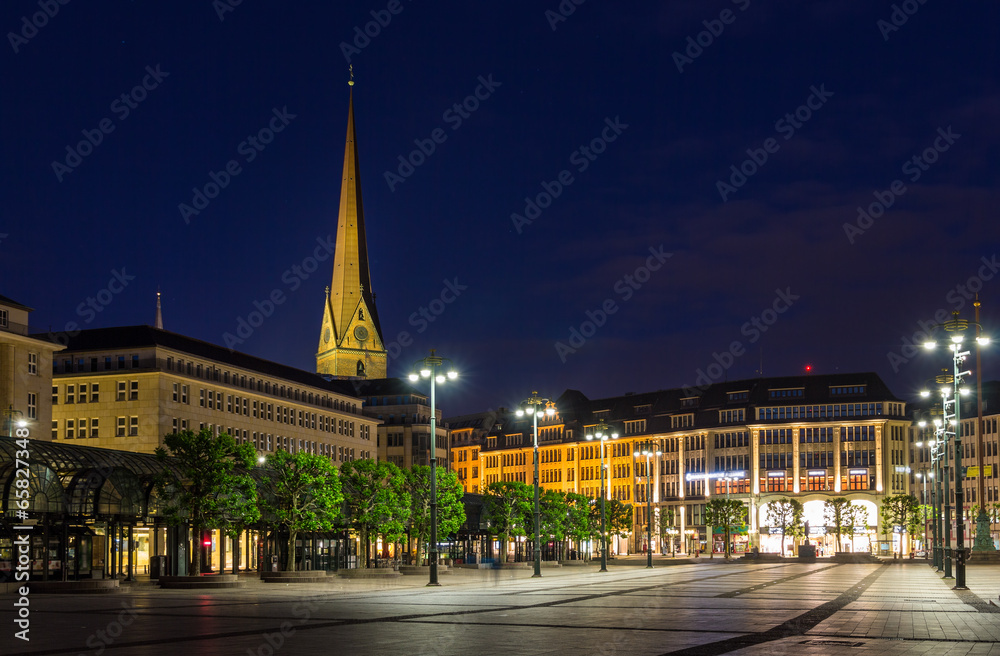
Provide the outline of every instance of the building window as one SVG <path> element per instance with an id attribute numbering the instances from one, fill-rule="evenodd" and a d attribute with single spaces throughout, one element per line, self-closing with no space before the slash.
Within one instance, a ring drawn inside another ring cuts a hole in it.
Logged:
<path id="1" fill-rule="evenodd" d="M 27 412 L 29 419 L 37 419 L 37 394 L 33 393 L 28 393 Z"/>
<path id="2" fill-rule="evenodd" d="M 120 371 L 121 370 L 125 369 L 125 362 L 126 364 L 125 356 L 118 356 L 117 359 L 117 367 Z"/>
<path id="3" fill-rule="evenodd" d="M 628 435 L 644 433 L 646 429 L 646 419 L 640 420 L 624 421 L 624 427 L 625 435 Z"/>
<path id="4" fill-rule="evenodd" d="M 172 401 L 178 402 L 179 398 L 179 383 L 172 383 Z"/>
<path id="5" fill-rule="evenodd" d="M 363 362 L 359 360 L 357 363 L 357 375 L 360 376 L 364 376 L 365 374 L 365 366 Z"/>
<path id="6" fill-rule="evenodd" d="M 769 389 L 769 398 L 773 399 L 782 398 L 800 398 L 804 396 L 804 388 L 788 388 L 784 389 Z"/>
<path id="7" fill-rule="evenodd" d="M 51 423 L 51 436 L 53 441 L 58 439 L 58 420 L 53 420 Z"/>
<path id="8" fill-rule="evenodd" d="M 80 384 L 78 392 L 79 393 L 78 400 L 79 398 L 79 403 L 84 404 L 87 402 L 87 396 L 88 390 L 86 384 Z"/>
<path id="9" fill-rule="evenodd" d="M 58 401 L 59 389 L 57 385 L 52 385 L 52 405 L 57 405 Z"/>
<path id="10" fill-rule="evenodd" d="M 99 438 L 99 418 L 91 418 L 91 431 L 90 438 Z"/>
<path id="11" fill-rule="evenodd" d="M 73 404 L 75 401 L 75 385 L 66 385 L 65 404 Z"/>
<path id="12" fill-rule="evenodd" d="M 139 396 L 139 381 L 130 381 L 130 400 L 138 400 Z"/>
<path id="13" fill-rule="evenodd" d="M 99 384 L 94 382 L 91 386 L 91 403 L 97 403 L 99 400 Z"/>
<path id="14" fill-rule="evenodd" d="M 9 323 L 8 310 L 4 309 L 0 309 L 0 327 L 9 327 Z"/>
<path id="15" fill-rule="evenodd" d="M 135 416 L 130 417 L 129 434 L 131 436 L 138 436 L 139 428 L 139 417 Z"/>
<path id="16" fill-rule="evenodd" d="M 28 352 L 28 374 L 33 375 L 37 375 L 38 354 L 33 352 Z"/>
<path id="17" fill-rule="evenodd" d="M 117 381 L 117 401 L 125 401 L 126 399 L 127 385 L 126 381 Z"/>
<path id="18" fill-rule="evenodd" d="M 693 414 L 687 414 L 683 415 L 676 415 L 671 417 L 671 428 L 684 428 L 693 426 Z"/>
<path id="19" fill-rule="evenodd" d="M 126 418 L 120 415 L 117 419 L 116 437 L 122 437 L 126 436 Z"/>
<path id="20" fill-rule="evenodd" d="M 69 418 L 66 422 L 66 430 L 65 435 L 66 439 L 71 439 L 75 437 L 75 421 Z"/>
<path id="21" fill-rule="evenodd" d="M 206 407 L 206 398 L 205 391 L 203 388 L 199 390 L 199 403 L 200 407 Z"/>
<path id="22" fill-rule="evenodd" d="M 189 389 L 187 385 L 181 385 L 181 403 L 188 404 L 188 395 Z"/>

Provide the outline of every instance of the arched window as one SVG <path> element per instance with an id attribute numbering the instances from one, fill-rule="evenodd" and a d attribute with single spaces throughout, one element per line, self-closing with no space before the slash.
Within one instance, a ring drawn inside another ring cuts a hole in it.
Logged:
<path id="1" fill-rule="evenodd" d="M 360 376 L 364 376 L 365 374 L 365 366 L 363 362 L 359 360 L 357 363 L 357 375 Z"/>
<path id="2" fill-rule="evenodd" d="M 364 320 L 364 311 L 363 309 L 359 309 L 358 314 L 358 319 L 362 321 Z"/>

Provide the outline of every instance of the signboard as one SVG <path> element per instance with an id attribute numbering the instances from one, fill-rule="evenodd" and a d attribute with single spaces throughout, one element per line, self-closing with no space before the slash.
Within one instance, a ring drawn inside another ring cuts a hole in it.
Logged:
<path id="1" fill-rule="evenodd" d="M 826 535 L 828 529 L 824 526 L 809 526 L 809 536 L 820 535 Z"/>
<path id="2" fill-rule="evenodd" d="M 734 480 L 746 478 L 746 471 L 733 471 L 731 472 L 719 472 L 699 474 L 697 473 L 688 473 L 685 477 L 687 481 L 693 481 L 713 479 L 723 479 L 728 478 Z"/>
<path id="3" fill-rule="evenodd" d="M 850 469 L 849 472 L 850 475 L 865 475 L 869 473 L 867 469 Z"/>
<path id="4" fill-rule="evenodd" d="M 734 525 L 730 527 L 730 535 L 748 535 L 748 527 L 745 525 L 738 526 Z M 725 535 L 725 527 L 717 527 L 713 527 L 713 534 L 720 535 Z"/>
<path id="5" fill-rule="evenodd" d="M 820 470 L 808 470 L 808 476 L 824 476 L 826 475 L 826 471 L 827 470 L 824 469 Z"/>
<path id="6" fill-rule="evenodd" d="M 966 468 L 965 478 L 975 478 L 979 477 L 979 466 L 971 466 Z M 984 465 L 984 478 L 992 478 L 992 465 Z"/>
<path id="7" fill-rule="evenodd" d="M 769 471 L 767 474 L 768 477 L 783 477 L 785 476 L 785 472 L 783 471 Z"/>

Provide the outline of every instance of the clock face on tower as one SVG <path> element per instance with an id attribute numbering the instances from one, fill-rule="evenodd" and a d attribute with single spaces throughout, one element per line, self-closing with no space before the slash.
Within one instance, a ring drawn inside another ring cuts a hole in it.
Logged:
<path id="1" fill-rule="evenodd" d="M 323 335 L 323 339 L 324 343 L 328 343 L 330 341 L 331 337 L 331 332 L 330 328 L 326 328 Z"/>
<path id="2" fill-rule="evenodd" d="M 360 325 L 355 327 L 354 332 L 354 336 L 358 341 L 363 342 L 367 340 L 369 335 L 367 328 Z"/>

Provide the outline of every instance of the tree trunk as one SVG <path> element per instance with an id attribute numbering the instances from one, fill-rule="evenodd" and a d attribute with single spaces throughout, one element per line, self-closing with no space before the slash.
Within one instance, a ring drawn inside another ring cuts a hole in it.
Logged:
<path id="1" fill-rule="evenodd" d="M 297 531 L 294 531 L 289 528 L 288 553 L 286 571 L 293 572 L 296 570 L 295 557 L 295 542 L 297 535 Z"/>
<path id="2" fill-rule="evenodd" d="M 197 576 L 201 576 L 201 565 L 202 561 L 201 557 L 202 543 L 202 530 L 200 524 L 198 525 L 194 525 L 192 529 L 192 541 L 194 545 L 191 556 L 192 566 L 193 572 L 189 575 Z"/>

